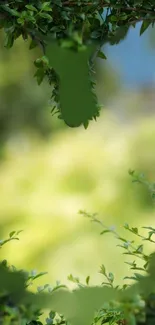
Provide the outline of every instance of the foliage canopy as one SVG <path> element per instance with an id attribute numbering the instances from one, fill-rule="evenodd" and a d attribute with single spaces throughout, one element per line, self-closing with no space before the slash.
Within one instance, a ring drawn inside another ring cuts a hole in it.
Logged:
<path id="1" fill-rule="evenodd" d="M 0 0 L 0 27 L 4 29 L 6 36 L 4 44 L 6 48 L 11 48 L 18 37 L 22 36 L 24 40 L 31 39 L 30 50 L 39 45 L 43 55 L 35 60 L 36 71 L 35 76 L 39 85 L 41 84 L 44 78 L 48 78 L 48 82 L 52 87 L 52 93 L 51 98 L 53 107 L 52 111 L 58 114 L 59 118 L 63 119 L 65 123 L 72 127 L 78 126 L 82 124 L 87 128 L 89 120 L 96 119 L 99 115 L 100 110 L 94 91 L 94 81 L 93 68 L 95 57 L 106 58 L 101 49 L 104 44 L 108 41 L 111 45 L 117 44 L 126 36 L 130 26 L 135 27 L 136 23 L 142 21 L 140 32 L 140 36 L 150 25 L 154 26 L 155 14 L 155 5 L 154 0 L 147 1 L 143 0 L 75 0 L 53 0 L 49 1 L 39 0 L 31 0 L 27 1 L 23 0 Z M 74 63 L 74 67 L 71 63 L 70 56 L 71 51 L 75 52 Z M 55 43 L 57 44 L 57 50 L 52 50 Z M 89 53 L 82 56 L 80 51 Z M 84 89 L 79 85 L 82 80 Z M 80 98 L 79 102 L 75 105 L 76 99 Z M 58 64 L 54 64 L 56 57 Z M 82 105 L 84 94 L 86 96 Z M 91 47 L 91 52 L 87 49 Z M 80 55 L 82 59 L 77 59 Z M 66 67 L 64 74 L 64 67 Z M 70 100 L 71 94 L 73 94 Z"/>

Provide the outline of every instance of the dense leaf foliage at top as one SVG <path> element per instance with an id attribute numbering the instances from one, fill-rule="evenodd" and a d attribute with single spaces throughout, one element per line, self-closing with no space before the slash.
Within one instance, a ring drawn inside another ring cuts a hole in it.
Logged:
<path id="1" fill-rule="evenodd" d="M 75 52 L 78 57 L 82 51 L 86 51 L 91 44 L 96 44 L 90 56 L 87 78 L 91 80 L 90 87 L 90 93 L 86 97 L 91 97 L 91 87 L 94 95 L 94 86 L 93 65 L 94 60 L 97 56 L 101 58 L 105 59 L 105 55 L 101 52 L 101 46 L 108 41 L 111 45 L 119 43 L 126 35 L 130 26 L 134 26 L 137 22 L 142 21 L 140 35 L 147 29 L 149 25 L 153 26 L 155 18 L 155 5 L 154 0 L 149 1 L 143 0 L 81 0 L 53 0 L 49 1 L 39 0 L 31 0 L 27 1 L 23 0 L 0 0 L 0 27 L 3 28 L 6 34 L 5 45 L 7 48 L 11 48 L 15 40 L 20 36 L 25 40 L 31 38 L 30 49 L 39 45 L 44 55 L 40 58 L 36 59 L 35 64 L 37 68 L 35 76 L 39 85 L 46 76 L 50 85 L 52 85 L 52 98 L 53 111 L 59 113 L 59 117 L 63 119 L 69 126 L 78 126 L 82 123 L 87 128 L 88 121 L 99 116 L 99 108 L 96 101 L 94 105 L 94 109 L 89 109 L 90 98 L 85 103 L 85 108 L 76 113 L 77 107 L 73 107 L 73 103 L 68 100 L 64 104 L 64 99 L 60 96 L 64 83 L 60 74 L 60 68 L 57 72 L 55 67 L 51 66 L 52 58 L 50 61 L 46 54 L 46 45 L 53 39 L 58 43 L 59 49 L 54 57 L 60 56 L 60 50 L 64 49 Z M 70 92 L 79 86 L 75 83 L 76 73 L 74 81 L 69 71 L 74 69 L 70 64 L 69 59 L 63 59 L 63 65 L 68 67 L 68 79 L 70 79 Z M 77 63 L 80 73 L 78 78 L 82 80 L 85 76 L 82 71 L 83 61 Z M 75 102 L 81 95 L 81 103 L 83 95 L 77 88 L 73 93 L 76 94 Z M 71 114 L 75 113 L 76 118 L 72 120 L 67 116 Z M 50 55 L 48 50 L 48 56 L 52 57 L 52 49 Z M 50 41 L 46 39 L 50 34 Z M 87 110 L 87 114 L 84 114 L 83 110 Z M 70 105 L 70 110 L 66 107 Z M 67 78 L 65 74 L 64 80 Z"/>

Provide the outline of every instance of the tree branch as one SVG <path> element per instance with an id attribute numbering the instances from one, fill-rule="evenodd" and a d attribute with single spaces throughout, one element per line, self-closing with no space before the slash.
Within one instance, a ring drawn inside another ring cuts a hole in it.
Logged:
<path id="1" fill-rule="evenodd" d="M 128 6 L 124 7 L 124 6 L 121 7 L 114 4 L 109 4 L 104 1 L 101 0 L 99 4 L 99 2 L 91 1 L 93 2 L 82 2 L 84 3 L 80 5 L 83 6 L 94 6 L 98 5 L 101 8 L 106 8 L 111 7 L 113 9 L 120 9 L 125 11 L 125 10 L 129 11 L 133 11 L 141 13 L 149 14 L 154 13 L 155 15 L 155 8 L 151 10 L 141 8 L 133 7 L 126 7 Z M 65 6 L 75 6 L 79 5 L 76 3 L 78 2 L 72 1 L 67 0 L 69 1 L 64 1 L 63 4 Z"/>

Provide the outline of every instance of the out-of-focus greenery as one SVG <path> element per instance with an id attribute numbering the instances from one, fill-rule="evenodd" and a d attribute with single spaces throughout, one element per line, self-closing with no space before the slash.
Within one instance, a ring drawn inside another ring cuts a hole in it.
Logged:
<path id="1" fill-rule="evenodd" d="M 109 107 L 103 111 L 102 118 L 97 123 L 93 123 L 88 130 L 69 130 L 56 118 L 52 118 L 47 103 L 48 94 L 51 90 L 46 83 L 38 87 L 33 77 L 33 62 L 36 57 L 35 50 L 29 51 L 26 43 L 19 39 L 11 51 L 1 48 L 0 81 L 0 98 L 1 102 L 0 115 L 0 139 L 3 144 L 3 159 L 0 165 L 0 237 L 7 235 L 9 231 L 23 229 L 24 231 L 20 240 L 20 246 L 15 242 L 5 247 L 1 253 L 1 258 L 8 256 L 9 262 L 25 269 L 37 267 L 39 271 L 48 271 L 47 281 L 52 283 L 59 279 L 64 283 L 69 273 L 75 274 L 82 279 L 89 275 L 91 276 L 90 283 L 101 283 L 101 276 L 97 272 L 100 265 L 104 263 L 115 273 L 116 279 L 124 276 L 128 271 L 127 267 L 118 264 L 118 257 L 122 256 L 118 249 L 114 249 L 116 241 L 107 234 L 107 239 L 99 236 L 98 228 L 78 215 L 78 210 L 83 209 L 92 212 L 98 212 L 106 225 L 116 224 L 119 229 L 124 222 L 130 222 L 133 226 L 151 224 L 153 217 L 153 207 L 147 190 L 143 187 L 137 188 L 138 185 L 132 185 L 127 169 L 132 168 L 145 173 L 149 179 L 153 180 L 155 172 L 154 151 L 154 118 L 136 119 L 135 123 L 128 124 L 128 114 L 123 125 L 119 115 L 114 113 Z M 117 91 L 117 80 L 109 69 L 106 74 L 104 93 L 110 97 L 113 91 Z M 134 97 L 129 94 L 128 107 L 133 111 L 141 107 L 141 102 L 138 97 L 134 102 Z M 98 95 L 102 99 L 102 86 L 98 84 Z M 116 101 L 116 107 L 120 106 L 121 112 L 122 103 Z M 47 280 L 43 279 L 43 284 Z"/>
<path id="2" fill-rule="evenodd" d="M 10 263 L 30 269 L 35 265 L 39 271 L 49 271 L 48 282 L 53 282 L 57 279 L 66 282 L 67 274 L 72 273 L 78 275 L 82 278 L 90 274 L 93 283 L 97 283 L 101 278 L 97 273 L 97 266 L 103 263 L 115 272 L 116 277 L 123 276 L 126 269 L 117 263 L 120 252 L 114 249 L 115 240 L 107 235 L 107 239 L 99 236 L 97 227 L 87 221 L 77 214 L 78 210 L 83 209 L 92 212 L 99 212 L 105 224 L 110 225 L 115 224 L 120 228 L 124 222 L 129 222 L 133 226 L 142 225 L 146 226 L 152 224 L 153 214 L 153 207 L 147 189 L 132 184 L 127 172 L 130 167 L 140 171 L 146 172 L 149 179 L 153 180 L 155 169 L 153 149 L 154 145 L 154 119 L 142 119 L 131 127 L 124 127 L 115 120 L 111 114 L 106 111 L 98 124 L 91 126 L 87 132 L 80 130 L 73 131 L 69 130 L 60 132 L 45 142 L 31 136 L 23 135 L 19 143 L 9 141 L 5 149 L 5 160 L 1 163 L 0 174 L 0 195 L 1 199 L 0 210 L 1 227 L 0 232 L 1 237 L 13 229 L 24 229 L 20 244 L 19 252 L 15 242 L 3 249 L 2 257 L 7 255 Z"/>
<path id="3" fill-rule="evenodd" d="M 45 80 L 40 86 L 37 85 L 34 77 L 35 69 L 33 63 L 40 53 L 39 49 L 28 50 L 28 40 L 26 43 L 20 38 L 16 41 L 13 48 L 9 50 L 4 47 L 4 35 L 1 31 L 0 36 L 1 43 L 0 50 L 0 103 L 1 101 L 0 110 L 0 148 L 1 156 L 3 153 L 3 146 L 8 139 L 13 136 L 18 136 L 22 131 L 27 133 L 32 132 L 40 136 L 46 140 L 47 137 L 57 130 L 65 128 L 64 123 L 51 114 L 51 109 L 50 102 L 48 106 L 48 99 L 52 92 L 52 86 L 49 86 Z M 98 69 L 100 73 L 98 71 L 97 94 L 103 90 L 100 90 L 101 80 L 104 84 L 104 95 L 105 99 L 107 94 L 110 96 L 118 91 L 118 78 L 116 74 L 110 66 L 106 67 L 104 63 L 103 67 Z"/>
<path id="4" fill-rule="evenodd" d="M 29 51 L 27 42 L 24 42 L 22 39 L 18 39 L 15 44 L 13 49 L 10 51 L 4 47 L 4 36 L 1 31 L 0 36 L 1 43 L 0 50 L 0 103 L 1 101 L 0 110 L 0 139 L 1 149 L 2 151 L 2 146 L 8 138 L 15 134 L 25 131 L 26 132 L 32 131 L 44 137 L 48 136 L 52 131 L 59 127 L 61 121 L 54 121 L 57 119 L 51 118 L 51 109 L 48 105 L 48 97 L 52 90 L 45 82 L 39 87 L 33 77 L 35 70 L 33 64 L 33 62 L 36 58 L 40 50 L 33 50 Z"/>
<path id="5" fill-rule="evenodd" d="M 66 284 L 69 273 L 80 277 L 81 281 L 90 275 L 90 284 L 100 283 L 102 275 L 97 273 L 100 265 L 104 263 L 109 271 L 113 271 L 117 282 L 125 275 L 130 275 L 128 268 L 122 261 L 122 255 L 118 248 L 116 250 L 117 241 L 108 234 L 104 239 L 99 235 L 100 229 L 77 214 L 78 210 L 82 209 L 92 212 L 99 212 L 100 217 L 107 226 L 116 225 L 119 229 L 119 233 L 123 235 L 123 222 L 129 222 L 131 226 L 148 226 L 153 224 L 154 208 L 147 189 L 132 184 L 131 180 L 128 174 L 128 169 L 132 168 L 145 173 L 149 179 L 153 180 L 155 176 L 154 145 L 154 130 L 155 120 L 153 116 L 139 118 L 139 113 L 142 108 L 142 102 L 145 97 L 128 94 L 128 105 L 124 105 L 124 102 L 115 101 L 116 113 L 109 108 L 105 109 L 100 120 L 97 124 L 93 123 L 87 132 L 82 130 L 69 130 L 62 128 L 63 124 L 56 119 L 52 119 L 47 102 L 51 89 L 44 84 L 38 88 L 33 77 L 33 62 L 36 57 L 36 50 L 29 51 L 26 43 L 19 39 L 11 52 L 3 48 L 0 53 L 1 58 L 0 97 L 1 102 L 0 115 L 0 139 L 3 156 L 0 165 L 0 239 L 6 236 L 8 231 L 22 229 L 24 230 L 19 243 L 13 242 L 1 251 L 1 258 L 7 258 L 11 264 L 30 270 L 35 267 L 40 271 L 49 271 L 48 275 L 39 282 L 39 284 L 52 283 L 59 279 Z M 100 99 L 110 96 L 111 92 L 118 91 L 117 84 L 117 75 L 113 83 L 108 69 L 108 83 L 98 84 L 97 92 Z M 138 112 L 138 116 L 133 123 L 133 111 Z M 122 106 L 126 108 L 122 125 Z M 103 79 L 100 74 L 98 83 Z M 59 133 L 54 131 L 59 129 Z"/>

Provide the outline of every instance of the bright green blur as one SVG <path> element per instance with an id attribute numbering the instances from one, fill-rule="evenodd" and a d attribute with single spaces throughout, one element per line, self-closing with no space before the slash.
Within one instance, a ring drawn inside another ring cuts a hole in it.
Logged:
<path id="1" fill-rule="evenodd" d="M 48 283 L 55 284 L 56 280 L 72 285 L 66 280 L 69 274 L 80 277 L 82 282 L 90 274 L 90 285 L 101 283 L 104 279 L 98 272 L 99 268 L 102 263 L 116 276 L 117 283 L 122 283 L 125 275 L 130 274 L 128 266 L 122 261 L 130 261 L 122 253 L 121 248 L 116 247 L 117 241 L 110 235 L 100 236 L 101 229 L 99 225 L 90 223 L 88 219 L 83 219 L 77 212 L 82 209 L 91 212 L 98 212 L 100 217 L 107 226 L 116 225 L 119 233 L 124 233 L 122 227 L 126 221 L 133 226 L 152 226 L 154 218 L 154 207 L 146 189 L 133 183 L 127 172 L 129 168 L 145 173 L 150 181 L 155 181 L 155 157 L 154 153 L 155 125 L 155 118 L 137 118 L 134 124 L 122 123 L 109 108 L 103 110 L 102 116 L 96 123 L 92 122 L 87 130 L 81 128 L 73 130 L 63 126 L 61 122 L 51 116 L 47 102 L 51 92 L 45 85 L 39 87 L 33 79 L 33 61 L 35 57 L 35 52 L 29 53 L 20 40 L 6 60 L 6 50 L 0 53 L 2 60 L 0 64 L 0 71 L 4 76 L 0 81 L 0 89 L 1 109 L 0 113 L 2 158 L 0 168 L 0 239 L 4 238 L 13 230 L 25 230 L 20 235 L 20 241 L 8 243 L 1 251 L 1 259 L 7 258 L 10 263 L 28 270 L 48 271 L 48 275 L 36 281 L 36 286 Z M 141 105 L 140 101 L 131 96 L 127 102 L 133 112 Z M 20 61 L 17 53 L 20 49 Z M 100 83 L 98 92 L 102 88 Z"/>

